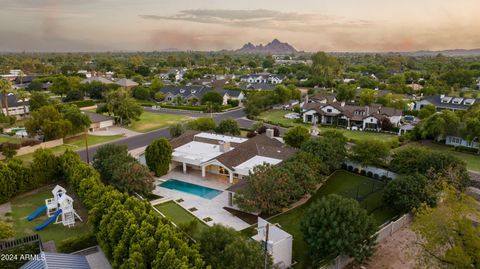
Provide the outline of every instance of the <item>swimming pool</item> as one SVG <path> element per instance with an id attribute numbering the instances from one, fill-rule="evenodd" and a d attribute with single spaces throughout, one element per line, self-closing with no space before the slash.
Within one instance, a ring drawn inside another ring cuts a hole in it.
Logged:
<path id="1" fill-rule="evenodd" d="M 206 199 L 210 199 L 210 200 L 222 193 L 223 192 L 218 190 L 186 182 L 173 179 L 170 179 L 160 184 L 159 185 L 159 186 L 170 189 L 184 192 L 198 196 L 199 196 Z"/>

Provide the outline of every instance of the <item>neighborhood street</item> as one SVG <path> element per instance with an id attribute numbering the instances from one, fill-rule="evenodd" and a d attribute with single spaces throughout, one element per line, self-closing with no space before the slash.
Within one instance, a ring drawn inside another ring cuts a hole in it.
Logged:
<path id="1" fill-rule="evenodd" d="M 146 146 L 150 144 L 154 140 L 163 137 L 170 138 L 168 127 L 142 134 L 106 143 L 110 144 L 127 145 L 129 150 Z M 226 118 L 232 118 L 238 121 L 241 128 L 251 128 L 255 122 L 245 118 L 246 115 L 242 108 L 222 113 L 213 113 L 212 115 L 217 123 Z M 182 111 L 174 110 L 145 108 L 144 110 L 148 112 L 157 113 L 184 115 L 192 117 L 208 117 L 210 113 L 203 113 L 192 111 Z M 97 149 L 104 144 L 89 147 L 89 156 L 91 161 L 97 150 Z M 80 150 L 76 152 L 80 155 L 82 160 L 87 161 L 87 154 L 86 150 Z M 279 128 L 281 133 L 286 132 L 287 128 L 276 127 Z"/>

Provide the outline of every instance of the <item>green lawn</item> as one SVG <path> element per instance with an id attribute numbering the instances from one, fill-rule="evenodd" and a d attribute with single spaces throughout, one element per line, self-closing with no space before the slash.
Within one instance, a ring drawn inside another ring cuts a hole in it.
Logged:
<path id="1" fill-rule="evenodd" d="M 13 143 L 17 144 L 15 143 L 20 143 L 21 139 L 20 139 L 16 137 L 5 135 L 0 135 L 0 143 L 4 143 L 6 142 Z"/>
<path id="2" fill-rule="evenodd" d="M 83 234 L 89 232 L 89 227 L 87 224 L 87 211 L 83 208 L 75 197 L 74 197 L 74 206 L 77 212 L 82 218 L 83 222 L 77 220 L 74 227 L 70 228 L 66 227 L 61 224 L 50 224 L 40 231 L 35 231 L 35 227 L 48 220 L 46 213 L 43 213 L 33 220 L 29 221 L 25 218 L 33 213 L 39 208 L 45 204 L 45 199 L 53 197 L 51 191 L 54 186 L 49 186 L 47 187 L 43 187 L 32 192 L 15 197 L 11 202 L 12 208 L 12 212 L 11 216 L 13 221 L 13 226 L 16 233 L 16 237 L 21 237 L 29 235 L 33 233 L 38 233 L 43 241 L 54 240 L 57 245 L 62 240 Z M 71 196 L 73 196 L 72 194 L 67 192 Z"/>
<path id="3" fill-rule="evenodd" d="M 51 149 L 55 155 L 59 155 L 63 154 L 67 149 L 78 150 L 85 149 L 85 143 L 84 136 L 83 135 L 75 137 L 64 139 L 64 145 L 52 148 Z M 94 145 L 108 142 L 119 139 L 123 137 L 122 135 L 102 136 L 88 135 L 88 143 L 89 147 Z M 33 153 L 15 157 L 22 160 L 26 163 L 31 163 L 33 160 Z"/>
<path id="4" fill-rule="evenodd" d="M 480 155 L 478 154 L 455 151 L 455 148 L 450 146 L 437 144 L 430 142 L 432 141 L 428 141 L 424 143 L 422 143 L 416 142 L 407 144 L 406 146 L 410 145 L 424 147 L 432 150 L 437 151 L 447 152 L 457 157 L 462 160 L 467 164 L 467 168 L 470 170 L 476 171 L 480 172 Z"/>
<path id="5" fill-rule="evenodd" d="M 362 206 L 366 207 L 370 212 L 379 226 L 394 217 L 397 214 L 383 205 L 381 200 L 383 188 L 385 184 L 379 181 L 366 177 L 351 173 L 346 171 L 341 170 L 334 173 L 320 189 L 312 196 L 308 202 L 301 206 L 279 216 L 269 219 L 269 222 L 274 224 L 278 223 L 283 229 L 293 235 L 293 259 L 299 263 L 295 268 L 306 268 L 308 264 L 308 248 L 303 239 L 302 233 L 300 229 L 300 222 L 309 206 L 314 202 L 325 196 L 333 193 L 352 198 L 358 197 Z M 254 232 L 251 228 L 250 231 L 243 232 L 243 234 Z"/>
<path id="6" fill-rule="evenodd" d="M 164 203 L 154 206 L 174 223 L 178 225 L 185 225 L 193 220 L 197 220 L 197 224 L 194 230 L 189 233 L 194 238 L 198 238 L 198 237 L 202 230 L 208 228 L 208 226 L 196 218 L 196 217 L 186 210 L 172 201 Z"/>
<path id="7" fill-rule="evenodd" d="M 370 139 L 381 140 L 386 142 L 398 139 L 396 135 L 381 133 L 372 132 L 356 131 L 352 131 L 342 128 L 338 128 L 319 126 L 321 132 L 329 130 L 336 130 L 343 133 L 347 139 L 352 140 L 361 140 Z M 269 110 L 271 111 L 263 112 L 259 117 L 260 119 L 282 126 L 290 127 L 297 126 L 302 126 L 308 128 L 312 126 L 304 123 L 295 122 L 295 120 L 285 118 L 284 116 L 292 111 L 276 110 Z"/>
<path id="8" fill-rule="evenodd" d="M 134 131 L 139 132 L 143 132 L 143 133 L 166 127 L 175 123 L 184 122 L 190 119 L 189 117 L 182 115 L 163 114 L 159 113 L 145 112 L 140 116 L 140 120 L 134 122 L 127 128 Z"/>

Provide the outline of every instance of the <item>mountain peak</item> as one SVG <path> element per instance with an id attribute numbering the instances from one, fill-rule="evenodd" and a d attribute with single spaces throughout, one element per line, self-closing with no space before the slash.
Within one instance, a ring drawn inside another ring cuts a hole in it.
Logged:
<path id="1" fill-rule="evenodd" d="M 289 44 L 287 43 L 283 43 L 277 39 L 276 38 L 271 41 L 271 42 L 264 46 L 263 44 L 255 45 L 254 45 L 250 42 L 247 43 L 240 49 L 235 50 L 235 52 L 240 53 L 249 53 L 254 54 L 258 53 L 263 54 L 288 54 L 297 52 L 297 50 Z"/>

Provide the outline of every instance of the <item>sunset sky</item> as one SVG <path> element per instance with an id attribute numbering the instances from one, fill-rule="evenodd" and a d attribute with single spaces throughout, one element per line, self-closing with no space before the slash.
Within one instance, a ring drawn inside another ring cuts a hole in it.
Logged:
<path id="1" fill-rule="evenodd" d="M 299 50 L 312 51 L 394 51 L 439 50 L 457 48 L 480 48 L 480 0 L 295 0 L 244 0 L 240 1 L 226 0 L 0 0 L 0 51 L 147 51 L 174 48 L 185 50 L 212 50 L 240 48 L 245 42 L 266 43 L 275 38 L 291 44 Z"/>

